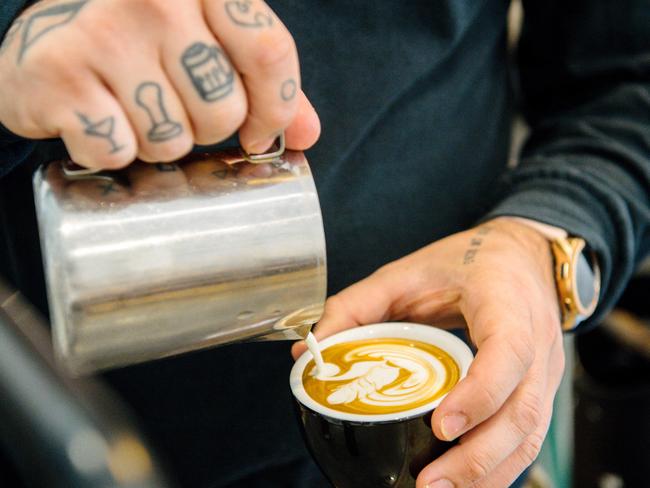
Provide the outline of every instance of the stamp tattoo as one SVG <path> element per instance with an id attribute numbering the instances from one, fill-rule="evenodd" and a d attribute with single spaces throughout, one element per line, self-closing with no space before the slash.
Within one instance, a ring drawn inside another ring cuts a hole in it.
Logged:
<path id="1" fill-rule="evenodd" d="M 183 129 L 181 124 L 171 119 L 164 104 L 162 87 L 158 83 L 152 82 L 144 82 L 139 85 L 136 90 L 136 102 L 147 114 L 150 120 L 151 126 L 147 134 L 148 140 L 155 143 L 159 143 L 167 141 L 181 134 Z"/>

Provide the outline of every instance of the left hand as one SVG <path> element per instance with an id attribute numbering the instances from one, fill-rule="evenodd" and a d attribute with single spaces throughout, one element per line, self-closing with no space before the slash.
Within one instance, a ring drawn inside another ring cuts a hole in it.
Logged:
<path id="1" fill-rule="evenodd" d="M 536 231 L 514 220 L 499 218 L 473 229 L 450 236 L 383 267 L 367 278 L 333 296 L 327 301 L 324 315 L 315 330 L 316 337 L 321 339 L 347 328 L 376 322 L 406 320 L 449 328 L 466 326 L 478 351 L 466 378 L 459 382 L 432 414 L 433 433 L 440 439 L 451 440 L 461 436 L 459 444 L 424 468 L 417 480 L 417 488 L 506 487 L 537 457 L 549 426 L 554 398 L 563 374 L 564 358 L 556 292 L 552 272 L 552 260 L 547 240 Z M 297 343 L 293 350 L 295 358 L 304 351 L 304 343 Z"/>

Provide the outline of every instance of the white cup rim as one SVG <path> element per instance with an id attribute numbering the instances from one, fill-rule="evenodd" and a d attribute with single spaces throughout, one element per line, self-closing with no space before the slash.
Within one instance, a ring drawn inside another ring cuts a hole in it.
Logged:
<path id="1" fill-rule="evenodd" d="M 460 339 L 448 331 L 433 326 L 403 322 L 388 322 L 355 327 L 335 334 L 319 342 L 322 349 L 343 342 L 375 338 L 403 338 L 417 340 L 437 346 L 446 351 L 458 364 L 460 371 L 459 381 L 465 377 L 473 359 L 473 355 L 469 347 Z M 290 384 L 293 395 L 301 404 L 311 410 L 331 418 L 344 421 L 371 423 L 399 421 L 418 416 L 436 408 L 446 396 L 446 394 L 433 401 L 419 407 L 400 412 L 377 415 L 366 415 L 343 412 L 323 406 L 311 398 L 305 390 L 302 381 L 303 370 L 312 358 L 311 352 L 307 351 L 296 360 L 290 374 Z"/>

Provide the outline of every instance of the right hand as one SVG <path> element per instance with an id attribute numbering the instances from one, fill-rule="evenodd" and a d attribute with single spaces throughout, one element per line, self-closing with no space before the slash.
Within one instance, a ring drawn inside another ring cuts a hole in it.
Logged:
<path id="1" fill-rule="evenodd" d="M 295 44 L 288 30 L 262 0 L 41 0 L 16 19 L 0 48 L 0 123 L 16 134 L 29 138 L 62 138 L 73 160 L 84 166 L 94 168 L 120 168 L 137 158 L 151 162 L 172 161 L 188 153 L 194 144 L 212 144 L 224 140 L 238 130 L 242 146 L 251 153 L 265 151 L 281 131 L 286 130 L 287 146 L 293 149 L 306 149 L 316 141 L 320 132 L 318 117 L 300 88 L 300 72 Z"/>

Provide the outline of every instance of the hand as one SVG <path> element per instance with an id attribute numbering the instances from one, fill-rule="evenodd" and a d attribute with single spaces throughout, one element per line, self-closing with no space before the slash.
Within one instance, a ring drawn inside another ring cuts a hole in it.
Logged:
<path id="1" fill-rule="evenodd" d="M 0 47 L 0 122 L 16 134 L 29 138 L 62 137 L 74 161 L 87 167 L 114 168 L 125 166 L 136 158 L 152 162 L 172 161 L 189 152 L 194 144 L 212 144 L 225 139 L 239 129 L 240 142 L 250 152 L 264 152 L 279 133 L 286 129 L 287 145 L 294 149 L 305 149 L 315 142 L 320 132 L 318 117 L 300 88 L 300 73 L 295 43 L 286 28 L 262 0 L 92 0 L 41 0 L 20 16 L 13 24 Z"/>
<path id="2" fill-rule="evenodd" d="M 549 425 L 554 397 L 562 377 L 564 362 L 557 298 L 552 273 L 552 260 L 547 239 L 525 225 L 505 218 L 500 218 L 465 232 L 455 234 L 385 266 L 367 278 L 333 296 L 327 301 L 324 315 L 314 332 L 319 339 L 351 327 L 377 322 L 405 320 L 433 324 L 446 328 L 467 326 L 478 352 L 467 376 L 452 390 L 435 411 L 432 418 L 433 433 L 440 439 L 451 440 L 461 436 L 460 443 L 425 468 L 417 479 L 417 488 L 480 487 L 507 487 L 538 455 Z M 298 342 L 292 351 L 296 357 L 304 351 L 304 344 Z"/>

